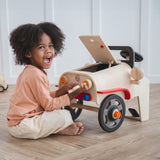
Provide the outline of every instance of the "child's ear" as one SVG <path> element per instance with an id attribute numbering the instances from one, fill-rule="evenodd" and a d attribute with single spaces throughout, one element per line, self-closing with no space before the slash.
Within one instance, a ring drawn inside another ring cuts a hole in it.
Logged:
<path id="1" fill-rule="evenodd" d="M 25 57 L 29 58 L 33 57 L 32 56 L 31 52 L 27 52 L 29 53 L 26 53 Z"/>

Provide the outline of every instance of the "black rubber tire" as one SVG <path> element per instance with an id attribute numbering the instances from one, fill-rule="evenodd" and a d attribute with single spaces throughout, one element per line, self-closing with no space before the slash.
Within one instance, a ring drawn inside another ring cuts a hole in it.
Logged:
<path id="1" fill-rule="evenodd" d="M 114 94 L 107 96 L 103 101 L 101 104 L 101 105 L 99 109 L 98 116 L 98 120 L 100 125 L 103 130 L 108 132 L 112 132 L 118 129 L 121 125 L 124 119 L 125 115 L 125 104 L 123 100 L 120 96 Z M 111 113 L 111 112 L 113 109 L 114 108 L 118 109 L 121 113 L 121 117 L 116 119 L 113 119 Z"/>
<path id="2" fill-rule="evenodd" d="M 80 115 L 82 111 L 82 109 L 81 108 L 77 108 L 73 109 L 69 106 L 65 106 L 64 109 L 66 109 L 70 111 L 73 121 L 77 119 Z M 79 100 L 76 102 L 79 104 L 83 104 L 83 101 Z"/>

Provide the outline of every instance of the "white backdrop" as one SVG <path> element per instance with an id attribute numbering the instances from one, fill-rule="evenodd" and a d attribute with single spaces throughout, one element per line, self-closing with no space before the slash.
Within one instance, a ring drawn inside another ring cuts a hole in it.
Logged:
<path id="1" fill-rule="evenodd" d="M 48 73 L 49 82 L 56 84 L 61 74 L 66 71 L 80 67 L 88 63 L 92 63 L 94 62 L 92 58 L 81 42 L 78 38 L 79 35 L 100 35 L 107 45 L 128 45 L 132 47 L 143 55 L 144 60 L 140 65 L 145 72 L 145 75 L 149 78 L 152 83 L 160 83 L 160 62 L 159 64 L 160 56 L 160 28 L 160 0 L 0 0 L 0 72 L 4 72 L 5 78 L 9 84 L 14 84 L 23 67 L 21 66 L 16 66 L 14 60 L 11 49 L 9 45 L 9 33 L 16 27 L 25 23 L 37 23 L 45 21 L 51 21 L 58 25 L 62 30 L 66 36 L 65 47 L 63 55 L 56 57 L 52 66 Z M 117 58 L 118 54 L 114 53 Z"/>

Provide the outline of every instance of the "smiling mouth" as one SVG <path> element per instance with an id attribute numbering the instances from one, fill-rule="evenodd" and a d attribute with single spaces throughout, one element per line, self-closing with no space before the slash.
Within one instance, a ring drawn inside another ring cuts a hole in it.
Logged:
<path id="1" fill-rule="evenodd" d="M 44 58 L 44 62 L 47 64 L 50 64 L 51 60 L 51 58 Z"/>

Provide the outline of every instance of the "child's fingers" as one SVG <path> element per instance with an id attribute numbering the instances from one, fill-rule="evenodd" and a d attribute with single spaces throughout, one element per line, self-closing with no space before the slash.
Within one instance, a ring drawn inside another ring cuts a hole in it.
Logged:
<path id="1" fill-rule="evenodd" d="M 67 92 L 71 92 L 69 93 L 74 92 L 81 93 L 87 90 L 88 90 L 88 88 L 86 84 L 84 83 L 73 82 L 71 83 L 70 84 L 69 91 Z M 80 88 L 77 87 L 78 85 L 79 87 Z"/>
<path id="2" fill-rule="evenodd" d="M 79 84 L 80 83 L 74 82 L 70 82 L 72 83 L 66 84 L 66 86 L 68 90 L 71 89 Z"/>
<path id="3" fill-rule="evenodd" d="M 83 89 L 88 90 L 88 85 L 87 87 L 86 83 L 83 83 Z"/>
<path id="4" fill-rule="evenodd" d="M 76 89 L 77 91 L 80 87 L 81 86 L 77 85 L 75 86 L 71 89 L 67 92 L 69 93 L 76 92 Z"/>
<path id="5" fill-rule="evenodd" d="M 86 83 L 82 83 L 83 87 L 83 88 L 88 89 L 88 87 Z"/>
<path id="6" fill-rule="evenodd" d="M 79 92 L 83 92 L 87 90 L 88 90 L 88 88 L 86 84 L 82 83 L 78 85 L 80 85 L 80 88 L 78 90 Z"/>
<path id="7" fill-rule="evenodd" d="M 73 87 L 80 84 L 81 83 L 76 82 L 72 82 L 70 85 L 72 86 L 70 87 Z"/>

